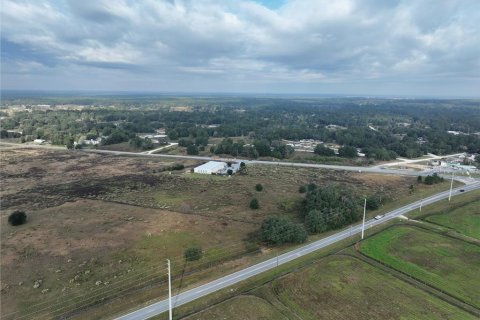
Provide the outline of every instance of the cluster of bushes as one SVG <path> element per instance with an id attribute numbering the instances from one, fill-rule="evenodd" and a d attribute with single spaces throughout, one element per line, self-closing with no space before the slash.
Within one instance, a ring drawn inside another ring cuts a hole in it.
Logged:
<path id="1" fill-rule="evenodd" d="M 276 216 L 267 218 L 263 223 L 261 229 L 261 240 L 268 244 L 296 243 L 300 243 L 305 241 L 307 237 L 307 231 L 311 233 L 318 233 L 339 228 L 345 225 L 352 223 L 361 219 L 362 207 L 362 201 L 354 195 L 352 191 L 344 188 L 338 185 L 331 185 L 321 188 L 313 183 L 299 188 L 299 193 L 307 193 L 302 204 L 301 213 L 303 224 L 295 224 L 287 218 Z M 377 209 L 382 204 L 382 198 L 376 194 L 367 198 L 367 208 L 371 210 Z"/>
<path id="2" fill-rule="evenodd" d="M 109 133 L 103 135 L 107 137 L 102 140 L 102 145 L 108 145 L 120 143 L 128 141 L 131 139 L 135 139 L 136 135 L 132 132 L 127 130 L 118 129 L 114 129 L 112 130 L 108 130 L 104 133 Z"/>
<path id="3" fill-rule="evenodd" d="M 323 156 L 335 156 L 335 154 L 334 150 L 327 147 L 321 144 L 319 144 L 315 147 L 314 152 L 315 154 Z"/>
<path id="4" fill-rule="evenodd" d="M 154 146 L 153 142 L 151 139 L 147 138 L 143 139 L 137 136 L 135 136 L 135 137 L 129 140 L 129 145 L 135 148 L 139 149 L 148 150 L 153 148 Z"/>
<path id="5" fill-rule="evenodd" d="M 181 138 L 178 140 L 179 146 L 186 147 L 187 154 L 190 155 L 198 155 L 200 150 L 201 151 L 205 150 L 205 147 L 208 143 L 208 136 L 198 136 L 194 138 Z"/>
<path id="6" fill-rule="evenodd" d="M 380 148 L 368 147 L 370 148 L 366 148 L 362 149 L 362 152 L 364 152 L 366 157 L 369 158 L 381 161 L 385 161 L 392 160 L 397 158 L 397 156 L 396 152 L 391 150 L 387 150 L 386 148 Z"/>
<path id="7" fill-rule="evenodd" d="M 444 178 L 439 176 L 437 173 L 433 173 L 432 175 L 429 175 L 424 178 L 422 176 L 418 176 L 417 181 L 419 183 L 423 183 L 427 185 L 431 185 L 443 182 L 444 180 Z"/>
<path id="8" fill-rule="evenodd" d="M 182 170 L 186 167 L 182 164 L 178 164 L 179 163 L 175 164 L 171 165 L 173 166 L 169 166 L 162 168 L 161 168 L 157 170 L 153 170 L 154 174 L 156 172 L 173 171 L 178 170 Z"/>
<path id="9" fill-rule="evenodd" d="M 306 241 L 307 237 L 307 232 L 302 224 L 296 224 L 291 221 L 287 217 L 271 216 L 264 220 L 261 227 L 261 240 L 266 243 L 270 245 L 275 245 L 287 243 L 302 243 Z"/>
<path id="10" fill-rule="evenodd" d="M 9 132 L 6 130 L 2 129 L 1 131 L 0 129 L 0 138 L 19 138 L 21 137 L 21 133 L 15 132 Z"/>
<path id="11" fill-rule="evenodd" d="M 346 145 L 338 149 L 338 155 L 339 157 L 348 158 L 356 158 L 358 155 L 357 149 L 355 147 Z M 315 154 L 326 157 L 331 157 L 335 156 L 335 154 L 334 150 L 327 147 L 321 144 L 319 144 L 315 147 L 314 152 Z"/>
<path id="12" fill-rule="evenodd" d="M 363 149 L 366 157 L 370 159 L 381 160 L 389 160 L 396 159 L 397 153 L 394 151 L 383 148 L 368 147 Z M 352 146 L 344 146 L 339 149 L 338 157 L 351 158 L 356 158 L 358 155 L 357 149 Z M 324 145 L 320 144 L 315 147 L 314 152 L 316 154 L 325 157 L 335 157 L 335 152 L 331 149 Z"/>

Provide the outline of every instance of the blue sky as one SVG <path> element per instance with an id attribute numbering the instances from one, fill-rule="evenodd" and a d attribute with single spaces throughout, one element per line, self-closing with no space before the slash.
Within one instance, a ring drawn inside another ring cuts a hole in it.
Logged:
<path id="1" fill-rule="evenodd" d="M 245 0 L 86 0 L 3 0 L 1 14 L 1 88 L 25 90 L 90 90 L 113 91 L 293 93 L 376 95 L 448 96 L 480 96 L 480 1 L 474 0 L 284 0 L 249 1 Z"/>

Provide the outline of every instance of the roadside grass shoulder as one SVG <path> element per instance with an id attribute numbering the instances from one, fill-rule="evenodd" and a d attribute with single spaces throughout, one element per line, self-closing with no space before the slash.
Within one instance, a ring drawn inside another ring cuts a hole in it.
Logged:
<path id="1" fill-rule="evenodd" d="M 473 238 L 480 239 L 480 199 L 469 204 L 460 207 L 451 211 L 441 212 L 427 216 L 425 219 L 426 221 L 441 225 L 453 229 L 458 232 Z"/>

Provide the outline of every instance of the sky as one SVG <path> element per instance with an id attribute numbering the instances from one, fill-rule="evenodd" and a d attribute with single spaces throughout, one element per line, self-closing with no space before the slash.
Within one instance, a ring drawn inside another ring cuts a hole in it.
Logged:
<path id="1" fill-rule="evenodd" d="M 260 1 L 236 0 L 1 0 L 1 90 L 131 91 L 173 92 L 313 94 L 480 97 L 480 0 L 266 0 Z"/>

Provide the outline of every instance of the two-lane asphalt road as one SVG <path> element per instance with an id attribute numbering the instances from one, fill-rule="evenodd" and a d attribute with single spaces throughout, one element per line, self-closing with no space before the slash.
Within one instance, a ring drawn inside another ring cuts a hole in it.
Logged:
<path id="1" fill-rule="evenodd" d="M 333 165 L 310 163 L 276 161 L 257 160 L 253 160 L 230 158 L 223 158 L 203 156 L 178 155 L 145 153 L 139 153 L 123 151 L 106 150 L 98 149 L 83 149 L 81 150 L 72 150 L 71 152 L 85 153 L 83 152 L 124 156 L 149 157 L 190 160 L 207 161 L 222 161 L 226 162 L 233 161 L 242 161 L 248 164 L 271 165 L 280 166 L 297 167 L 312 168 L 336 170 L 358 172 L 400 175 L 416 176 L 421 175 L 426 175 L 429 173 L 405 169 L 394 169 L 381 166 L 373 167 L 350 166 L 340 165 Z M 47 145 L 22 144 L 6 142 L 1 142 L 1 144 L 11 146 L 17 146 L 21 148 L 31 148 L 68 151 L 66 148 L 62 147 Z"/>
<path id="2" fill-rule="evenodd" d="M 205 284 L 172 297 L 175 306 L 179 306 L 187 303 L 232 285 L 249 278 L 305 255 L 326 247 L 349 237 L 361 233 L 362 223 L 349 228 L 322 239 L 303 246 L 278 256 L 267 260 Z M 449 197 L 449 191 L 445 191 L 434 195 L 394 210 L 385 214 L 380 220 L 371 219 L 365 222 L 365 229 L 381 224 L 387 221 L 416 209 L 420 207 L 445 199 Z M 168 310 L 168 298 L 161 301 L 119 317 L 115 320 L 142 320 L 155 316 Z M 478 189 L 480 189 L 480 182 L 478 181 L 452 190 L 452 196 Z"/>

